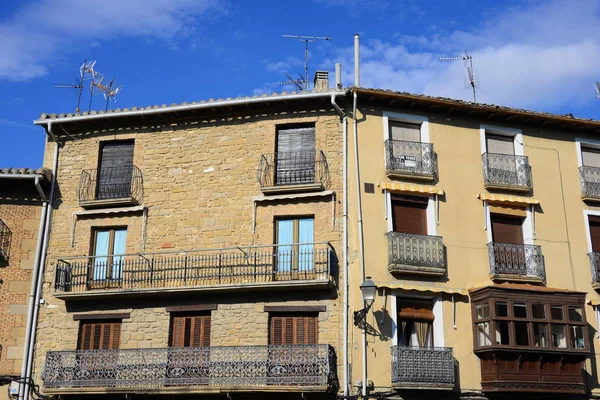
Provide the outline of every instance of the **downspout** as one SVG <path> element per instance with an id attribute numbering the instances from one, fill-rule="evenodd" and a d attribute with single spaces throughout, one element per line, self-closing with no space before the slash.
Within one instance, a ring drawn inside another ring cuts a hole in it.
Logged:
<path id="1" fill-rule="evenodd" d="M 357 195 L 357 217 L 359 241 L 359 259 L 361 275 L 361 282 L 365 280 L 364 242 L 363 224 L 362 215 L 362 205 L 360 181 L 359 155 L 358 150 L 358 133 L 357 110 L 357 90 L 360 86 L 360 71 L 359 38 L 359 34 L 354 34 L 355 66 L 355 88 L 353 92 L 353 132 L 355 164 L 356 185 Z M 367 394 L 367 366 L 366 331 L 362 329 L 361 337 L 362 345 L 362 367 L 363 371 L 362 388 L 362 394 L 365 398 Z"/>
<path id="2" fill-rule="evenodd" d="M 348 398 L 349 393 L 348 374 L 348 339 L 349 335 L 348 316 L 349 308 L 348 281 L 348 274 L 349 270 L 348 265 L 348 204 L 347 199 L 348 195 L 347 176 L 347 159 L 348 155 L 347 148 L 347 117 L 345 112 L 339 107 L 335 101 L 335 96 L 331 95 L 331 104 L 342 118 L 343 134 L 343 215 L 342 221 L 343 225 L 342 241 L 343 261 L 343 353 L 343 391 L 344 399 Z M 337 70 L 339 64 L 336 64 L 336 72 Z"/>
<path id="3" fill-rule="evenodd" d="M 30 384 L 32 380 L 31 376 L 33 364 L 33 357 L 35 349 L 35 340 L 40 303 L 44 272 L 44 268 L 49 240 L 49 236 L 51 213 L 57 176 L 57 172 L 59 145 L 52 131 L 52 122 L 50 121 L 47 126 L 47 133 L 55 142 L 51 185 L 49 201 L 45 203 L 45 221 L 40 223 L 40 230 L 43 224 L 43 236 L 38 238 L 38 250 L 36 254 L 34 269 L 32 278 L 32 289 L 29 300 L 28 315 L 24 353 L 24 357 L 21 378 L 21 382 L 19 393 L 19 400 L 25 400 L 29 399 Z M 42 243 L 40 251 L 39 243 Z"/>

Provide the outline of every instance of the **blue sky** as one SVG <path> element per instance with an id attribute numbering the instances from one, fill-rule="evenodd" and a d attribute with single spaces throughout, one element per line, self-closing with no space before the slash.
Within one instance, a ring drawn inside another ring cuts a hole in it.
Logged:
<path id="1" fill-rule="evenodd" d="M 549 1 L 487 0 L 370 0 L 243 1 L 225 0 L 40 0 L 30 1 L 4 0 L 0 7 L 0 167 L 41 167 L 44 138 L 43 129 L 31 124 L 42 113 L 74 112 L 77 96 L 68 89 L 55 89 L 52 84 L 73 82 L 84 58 L 97 61 L 96 68 L 108 78 L 116 77 L 124 88 L 110 108 L 179 103 L 185 101 L 242 96 L 292 89 L 279 85 L 287 73 L 295 74 L 303 69 L 303 42 L 282 38 L 282 34 L 333 36 L 332 42 L 317 42 L 311 45 L 310 69 L 333 70 L 335 62 L 342 62 L 344 85 L 352 85 L 353 33 L 361 33 L 361 85 L 471 100 L 471 93 L 465 85 L 462 62 L 439 62 L 438 56 L 459 55 L 466 49 L 473 55 L 476 75 L 480 86 L 478 101 L 600 119 L 600 101 L 595 98 L 593 84 L 600 76 L 600 0 Z M 95 96 L 92 109 L 104 109 L 103 97 Z M 81 108 L 86 111 L 89 98 L 85 93 Z"/>

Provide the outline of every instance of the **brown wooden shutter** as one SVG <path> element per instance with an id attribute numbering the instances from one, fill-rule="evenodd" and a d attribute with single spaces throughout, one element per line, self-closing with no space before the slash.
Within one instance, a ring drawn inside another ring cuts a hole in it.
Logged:
<path id="1" fill-rule="evenodd" d="M 210 314 L 193 315 L 187 314 L 182 315 L 173 315 L 171 319 L 171 336 L 170 347 L 187 347 L 210 346 L 210 332 L 211 318 Z"/>
<path id="2" fill-rule="evenodd" d="M 121 321 L 104 321 L 100 322 L 87 321 L 81 322 L 78 347 L 79 350 L 104 349 L 118 349 L 120 345 Z"/>
<path id="3" fill-rule="evenodd" d="M 593 252 L 600 252 L 600 217 L 594 216 L 589 216 L 589 226 L 592 249 Z"/>
<path id="4" fill-rule="evenodd" d="M 428 198 L 424 197 L 400 196 L 392 196 L 393 229 L 397 232 L 410 233 L 425 235 L 427 235 L 427 218 L 426 213 Z"/>
<path id="5" fill-rule="evenodd" d="M 270 344 L 275 345 L 313 344 L 318 344 L 318 331 L 317 316 L 313 314 L 308 315 L 274 315 L 270 317 Z"/>
<path id="6" fill-rule="evenodd" d="M 524 219 L 516 217 L 496 214 L 491 214 L 492 234 L 492 241 L 499 243 L 524 244 L 522 226 Z"/>

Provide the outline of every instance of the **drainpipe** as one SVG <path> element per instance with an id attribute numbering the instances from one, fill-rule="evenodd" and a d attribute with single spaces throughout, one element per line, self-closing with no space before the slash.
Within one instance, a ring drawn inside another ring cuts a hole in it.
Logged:
<path id="1" fill-rule="evenodd" d="M 19 391 L 19 400 L 25 400 L 29 399 L 30 384 L 33 362 L 33 357 L 35 349 L 35 340 L 40 303 L 47 249 L 49 242 L 49 235 L 52 204 L 53 204 L 57 170 L 59 146 L 52 131 L 52 121 L 47 124 L 47 133 L 55 142 L 52 178 L 49 201 L 44 203 L 43 222 L 40 220 L 40 233 L 43 226 L 43 236 L 38 236 L 38 247 L 36 253 L 31 289 L 29 300 L 28 315 L 21 380 Z"/>
<path id="2" fill-rule="evenodd" d="M 355 76 L 355 88 L 353 92 L 353 132 L 355 164 L 357 199 L 357 215 L 359 242 L 359 259 L 361 275 L 361 282 L 365 280 L 364 242 L 364 238 L 362 214 L 362 201 L 361 196 L 358 139 L 357 104 L 357 90 L 360 86 L 360 64 L 359 41 L 359 34 L 354 34 Z M 366 332 L 363 328 L 361 336 L 362 346 L 362 367 L 363 371 L 362 388 L 362 395 L 366 398 L 367 392 L 367 362 L 366 358 L 367 354 Z"/>
<path id="3" fill-rule="evenodd" d="M 348 339 L 349 335 L 348 324 L 349 299 L 348 290 L 348 233 L 348 204 L 347 199 L 348 195 L 347 176 L 347 159 L 348 155 L 347 148 L 347 117 L 345 112 L 339 107 L 335 101 L 335 96 L 332 95 L 331 102 L 333 106 L 342 118 L 343 130 L 343 214 L 342 223 L 343 221 L 343 236 L 342 240 L 343 256 L 343 348 L 343 379 L 344 399 L 348 398 L 349 393 L 348 374 Z M 341 76 L 341 71 L 340 64 L 336 64 L 336 82 Z M 339 90 L 342 85 L 337 85 Z"/>

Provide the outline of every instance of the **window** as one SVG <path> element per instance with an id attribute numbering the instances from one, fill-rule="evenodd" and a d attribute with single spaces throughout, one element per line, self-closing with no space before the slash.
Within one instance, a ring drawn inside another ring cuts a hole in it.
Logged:
<path id="1" fill-rule="evenodd" d="M 121 324 L 122 324 L 121 320 L 104 320 L 100 321 L 82 321 L 80 325 L 78 344 L 78 350 L 118 349 L 120 344 Z"/>
<path id="2" fill-rule="evenodd" d="M 292 314 L 274 314 L 270 315 L 270 330 L 269 343 L 272 345 L 287 345 L 310 344 L 318 344 L 318 319 L 316 313 L 294 313 Z"/>
<path id="3" fill-rule="evenodd" d="M 301 217 L 299 218 L 282 218 L 276 220 L 276 242 L 277 246 L 276 257 L 276 271 L 282 273 L 291 273 L 292 271 L 305 272 L 314 270 L 314 217 Z"/>
<path id="4" fill-rule="evenodd" d="M 600 149 L 596 148 L 584 147 L 582 145 L 581 150 L 582 165 L 592 167 L 600 167 Z"/>
<path id="5" fill-rule="evenodd" d="M 432 301 L 428 300 L 408 299 L 399 299 L 397 307 L 398 313 L 398 345 L 402 346 L 425 347 L 433 347 L 433 325 L 434 317 Z"/>
<path id="6" fill-rule="evenodd" d="M 127 232 L 126 228 L 99 228 L 93 230 L 92 253 L 92 263 L 91 280 L 96 283 L 105 282 L 120 283 L 122 278 L 124 258 Z"/>
<path id="7" fill-rule="evenodd" d="M 401 122 L 393 121 L 389 121 L 389 129 L 390 139 L 395 140 L 401 141 L 416 142 L 421 142 L 421 125 L 419 124 Z"/>
<path id="8" fill-rule="evenodd" d="M 588 215 L 589 233 L 590 234 L 591 248 L 592 252 L 600 252 L 600 216 Z"/>
<path id="9" fill-rule="evenodd" d="M 521 244 L 524 244 L 523 235 L 523 228 L 524 218 L 498 214 L 491 214 L 490 216 L 492 231 L 492 242 L 502 243 Z"/>
<path id="10" fill-rule="evenodd" d="M 170 347 L 189 347 L 210 346 L 211 316 L 209 311 L 205 313 L 197 313 L 191 314 L 187 313 L 181 314 L 171 314 Z"/>
<path id="11" fill-rule="evenodd" d="M 474 338 L 476 348 L 491 346 L 508 347 L 548 348 L 558 350 L 566 350 L 571 349 L 586 350 L 586 324 L 582 305 L 570 305 L 560 304 L 563 300 L 547 301 L 541 301 L 532 295 L 529 301 L 525 295 L 521 300 L 517 294 L 510 299 L 484 299 L 473 302 Z M 491 307 L 494 311 L 493 315 L 489 315 Z"/>
<path id="12" fill-rule="evenodd" d="M 131 185 L 133 173 L 133 159 L 134 141 L 120 141 L 118 142 L 106 142 L 101 144 L 100 151 L 100 156 L 97 175 L 96 199 L 115 199 L 131 197 Z"/>
<path id="13" fill-rule="evenodd" d="M 398 232 L 419 234 L 424 235 L 428 235 L 427 222 L 427 215 L 428 197 L 422 197 L 398 195 L 392 194 L 391 197 L 392 215 L 393 231 Z"/>
<path id="14" fill-rule="evenodd" d="M 275 183 L 278 185 L 284 185 L 310 183 L 314 183 L 315 179 L 315 159 L 316 155 L 315 138 L 315 126 L 304 127 L 291 127 L 278 129 L 276 143 L 277 152 L 275 158 Z"/>
<path id="15" fill-rule="evenodd" d="M 485 137 L 486 141 L 486 148 L 488 153 L 499 154 L 511 155 L 515 155 L 514 142 L 514 138 L 511 136 L 498 135 L 486 133 Z"/>

